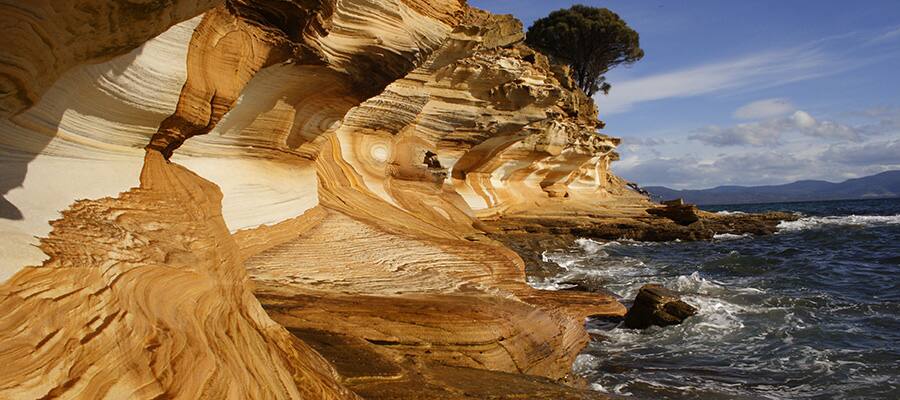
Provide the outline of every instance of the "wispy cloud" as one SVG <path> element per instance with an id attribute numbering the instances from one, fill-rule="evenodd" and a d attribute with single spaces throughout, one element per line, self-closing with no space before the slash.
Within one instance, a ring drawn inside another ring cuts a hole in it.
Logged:
<path id="1" fill-rule="evenodd" d="M 831 57 L 819 45 L 808 45 L 794 48 L 760 52 L 741 57 L 644 77 L 622 82 L 614 82 L 612 90 L 608 96 L 596 95 L 595 98 L 603 114 L 608 115 L 629 111 L 635 105 L 644 102 L 672 98 L 682 98 L 728 91 L 761 89 L 829 75 L 845 70 L 850 66 Z"/>
<path id="2" fill-rule="evenodd" d="M 631 145 L 646 147 L 652 147 L 664 145 L 672 142 L 672 140 L 663 138 L 647 137 L 640 137 L 624 136 L 621 138 L 623 143 Z"/>
<path id="3" fill-rule="evenodd" d="M 895 40 L 900 39 L 900 26 L 897 26 L 875 37 L 868 42 L 868 44 L 876 44 L 888 42 Z"/>
<path id="4" fill-rule="evenodd" d="M 776 117 L 788 114 L 796 109 L 794 105 L 789 100 L 781 98 L 774 98 L 755 101 L 747 104 L 734 111 L 734 117 L 740 119 L 758 119 Z"/>

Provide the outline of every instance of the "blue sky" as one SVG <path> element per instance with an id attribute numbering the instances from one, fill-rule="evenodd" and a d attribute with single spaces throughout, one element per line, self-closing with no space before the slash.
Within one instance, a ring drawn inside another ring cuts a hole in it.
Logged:
<path id="1" fill-rule="evenodd" d="M 784 183 L 802 179 L 842 180 L 900 168 L 900 1 L 680 1 L 633 1 L 469 0 L 470 5 L 494 12 L 514 14 L 527 26 L 554 10 L 580 4 L 610 8 L 640 33 L 645 58 L 631 67 L 619 67 L 606 75 L 613 88 L 608 96 L 595 96 L 607 134 L 623 137 L 622 160 L 612 166 L 619 175 L 644 185 L 664 185 L 677 188 L 703 188 L 726 184 L 758 185 Z"/>

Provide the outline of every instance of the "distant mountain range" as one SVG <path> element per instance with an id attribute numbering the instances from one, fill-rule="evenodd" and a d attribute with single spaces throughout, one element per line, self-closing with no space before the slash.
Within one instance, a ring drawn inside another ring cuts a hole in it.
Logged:
<path id="1" fill-rule="evenodd" d="M 884 172 L 863 178 L 851 179 L 838 183 L 816 180 L 804 180 L 782 185 L 750 186 L 719 186 L 711 189 L 693 190 L 676 190 L 660 186 L 643 187 L 655 197 L 664 200 L 683 198 L 686 202 L 696 204 L 737 204 L 806 201 L 887 198 L 900 197 L 900 170 Z"/>

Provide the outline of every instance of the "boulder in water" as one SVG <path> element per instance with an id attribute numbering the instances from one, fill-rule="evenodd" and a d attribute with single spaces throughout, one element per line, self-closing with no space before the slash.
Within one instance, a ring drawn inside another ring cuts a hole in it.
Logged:
<path id="1" fill-rule="evenodd" d="M 634 301 L 633 305 L 626 314 L 624 322 L 625 327 L 632 329 L 645 329 L 651 326 L 666 326 L 680 324 L 684 319 L 697 313 L 697 309 L 681 300 L 676 293 L 658 284 L 648 284 L 641 287 Z"/>

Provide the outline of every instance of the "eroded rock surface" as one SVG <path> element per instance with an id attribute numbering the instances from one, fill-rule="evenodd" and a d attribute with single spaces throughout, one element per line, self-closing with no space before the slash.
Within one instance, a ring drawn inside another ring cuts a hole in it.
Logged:
<path id="1" fill-rule="evenodd" d="M 574 87 L 567 71 L 522 44 L 522 26 L 515 18 L 478 11 L 457 0 L 278 0 L 206 2 L 158 1 L 102 4 L 88 0 L 0 4 L 0 21 L 15 39 L 0 46 L 0 174 L 0 398 L 595 398 L 596 394 L 572 387 L 571 363 L 588 340 L 583 321 L 589 316 L 624 317 L 626 309 L 606 293 L 536 291 L 525 283 L 526 261 L 502 243 L 519 234 L 584 235 L 603 226 L 664 226 L 645 210 L 653 205 L 608 171 L 619 140 L 596 132 L 600 124 L 593 102 Z M 668 221 L 679 235 L 687 228 Z"/>
<path id="2" fill-rule="evenodd" d="M 25 110 L 34 105 L 43 94 L 63 73 L 80 64 L 107 60 L 129 52 L 176 24 L 194 17 L 223 2 L 222 0 L 181 0 L 110 2 L 103 0 L 2 0 L 0 4 L 0 28 L 4 34 L 4 41 L 0 55 L 0 116 L 7 117 Z"/>

